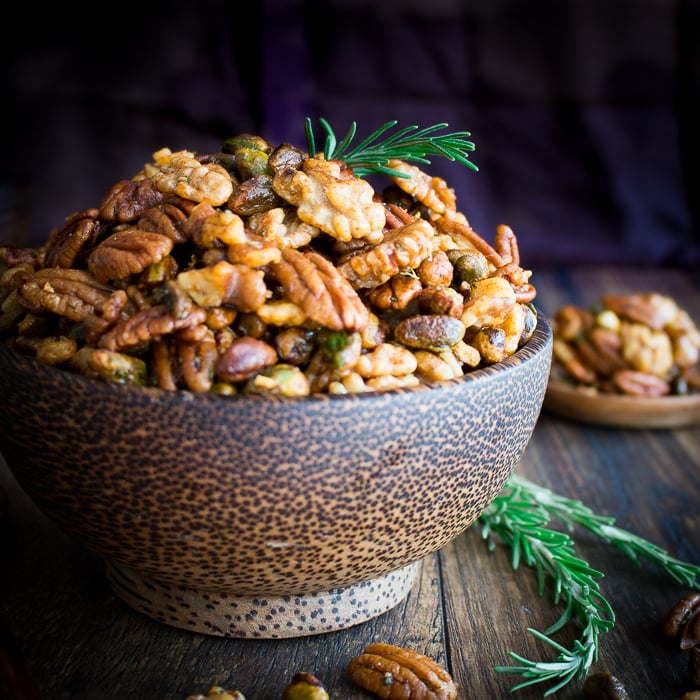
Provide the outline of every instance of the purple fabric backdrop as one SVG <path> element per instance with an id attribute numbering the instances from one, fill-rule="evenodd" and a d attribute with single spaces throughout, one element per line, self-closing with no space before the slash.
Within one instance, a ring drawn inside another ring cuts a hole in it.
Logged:
<path id="1" fill-rule="evenodd" d="M 576 262 L 700 266 L 700 237 L 697 217 L 700 194 L 694 163 L 698 156 L 699 30 L 697 0 L 491 0 L 484 2 L 397 0 L 298 0 L 239 4 L 213 0 L 195 3 L 180 1 L 121 5 L 107 20 L 81 12 L 56 32 L 58 18 L 44 14 L 7 58 L 4 93 L 10 96 L 10 126 L 4 130 L 4 177 L 22 176 L 32 184 L 31 241 L 41 241 L 72 212 L 97 204 L 114 180 L 133 175 L 160 146 L 214 152 L 225 137 L 245 131 L 304 147 L 303 119 L 325 117 L 342 136 L 354 119 L 361 137 L 392 118 L 401 125 L 447 122 L 450 129 L 471 131 L 479 173 L 437 158 L 428 170 L 445 178 L 457 191 L 459 205 L 482 236 L 492 237 L 498 224 L 509 223 L 517 234 L 524 260 L 531 266 Z"/>

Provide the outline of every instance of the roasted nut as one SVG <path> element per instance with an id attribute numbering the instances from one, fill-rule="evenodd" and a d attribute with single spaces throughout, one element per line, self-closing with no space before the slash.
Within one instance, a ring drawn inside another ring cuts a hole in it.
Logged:
<path id="1" fill-rule="evenodd" d="M 285 364 L 277 364 L 260 371 L 247 381 L 243 388 L 243 392 L 247 394 L 258 394 L 288 396 L 308 396 L 310 392 L 310 386 L 307 376 L 296 366 Z"/>
<path id="2" fill-rule="evenodd" d="M 115 383 L 146 386 L 147 372 L 146 363 L 141 359 L 109 350 L 84 347 L 73 354 L 69 360 L 70 364 L 84 375 L 93 378 L 106 380 Z"/>
<path id="3" fill-rule="evenodd" d="M 355 365 L 355 371 L 364 378 L 387 376 L 400 376 L 412 373 L 417 367 L 417 361 L 415 355 L 407 349 L 393 343 L 383 343 L 373 350 L 360 356 Z"/>
<path id="4" fill-rule="evenodd" d="M 700 610 L 700 592 L 692 592 L 680 600 L 669 610 L 664 618 L 662 627 L 664 635 L 670 639 L 675 639 L 680 638 L 686 625 Z"/>
<path id="5" fill-rule="evenodd" d="M 397 340 L 408 347 L 420 349 L 441 349 L 450 347 L 463 339 L 465 334 L 465 327 L 461 320 L 451 316 L 432 314 L 411 316 L 404 319 L 397 325 L 394 331 L 394 335 Z"/>
<path id="6" fill-rule="evenodd" d="M 99 235 L 100 226 L 97 220 L 98 210 L 94 209 L 89 209 L 69 217 L 61 229 L 52 236 L 46 251 L 45 262 L 45 267 L 56 267 L 71 268 L 85 246 Z"/>
<path id="7" fill-rule="evenodd" d="M 329 696 L 320 680 L 310 673 L 304 672 L 296 672 L 290 683 L 284 688 L 282 700 L 329 700 Z"/>
<path id="8" fill-rule="evenodd" d="M 386 282 L 369 291 L 367 295 L 368 300 L 378 309 L 384 311 L 390 310 L 395 311 L 400 311 L 404 309 L 415 299 L 421 294 L 422 286 L 420 280 L 412 276 L 400 275 L 396 275 Z"/>
<path id="9" fill-rule="evenodd" d="M 366 326 L 369 320 L 368 310 L 353 288 L 340 274 L 333 264 L 316 252 L 302 253 L 294 249 L 283 249 L 282 259 L 271 266 L 273 272 L 278 278 L 290 300 L 299 306 L 309 319 L 324 327 L 336 330 L 362 331 Z"/>
<path id="10" fill-rule="evenodd" d="M 20 288 L 20 301 L 28 310 L 38 313 L 46 310 L 74 321 L 81 321 L 90 315 L 110 297 L 112 289 L 96 281 L 93 276 L 82 270 L 55 268 L 45 268 L 34 273 Z"/>
<path id="11" fill-rule="evenodd" d="M 464 297 L 452 287 L 435 286 L 425 287 L 420 293 L 419 298 L 419 305 L 422 313 L 433 314 L 448 315 L 457 318 L 461 318 L 464 308 Z"/>
<path id="12" fill-rule="evenodd" d="M 374 201 L 372 187 L 364 180 L 355 177 L 337 161 L 330 161 L 309 157 L 302 162 L 300 169 L 287 168 L 274 172 L 273 189 L 281 197 L 297 207 L 297 214 L 302 221 L 317 227 L 334 238 L 343 241 L 348 241 L 353 238 L 362 238 L 373 244 L 382 240 L 382 232 L 386 219 L 383 204 Z"/>
<path id="13" fill-rule="evenodd" d="M 555 313 L 552 319 L 556 335 L 564 341 L 571 341 L 583 335 L 593 326 L 594 318 L 592 313 L 588 310 L 572 304 L 568 304 L 559 308 Z"/>
<path id="14" fill-rule="evenodd" d="M 138 346 L 149 341 L 180 330 L 203 324 L 206 319 L 206 310 L 197 307 L 185 316 L 181 317 L 174 316 L 166 305 L 159 305 L 141 310 L 126 320 L 117 324 L 101 337 L 98 343 L 99 347 L 117 351 Z"/>
<path id="15" fill-rule="evenodd" d="M 210 267 L 184 271 L 177 276 L 176 284 L 189 295 L 197 305 L 207 308 L 216 307 L 226 303 L 243 312 L 251 312 L 260 309 L 268 298 L 268 291 L 261 272 L 242 265 L 235 265 L 223 260 Z"/>
<path id="16" fill-rule="evenodd" d="M 492 364 L 502 361 L 506 355 L 505 345 L 506 339 L 505 331 L 499 328 L 485 327 L 478 331 L 470 344 L 477 349 L 484 363 L 488 364 Z"/>
<path id="17" fill-rule="evenodd" d="M 217 377 L 226 381 L 235 382 L 247 379 L 253 374 L 265 368 L 274 365 L 277 359 L 277 354 L 274 348 L 262 341 L 247 337 L 243 337 L 234 341 L 228 349 L 218 358 L 215 368 L 215 373 Z"/>
<path id="18" fill-rule="evenodd" d="M 147 210 L 161 203 L 163 199 L 163 194 L 154 188 L 150 179 L 141 180 L 121 180 L 114 184 L 103 199 L 99 208 L 99 215 L 103 220 L 120 224 L 133 222 Z"/>
<path id="19" fill-rule="evenodd" d="M 628 700 L 629 696 L 623 683 L 616 677 L 608 672 L 591 673 L 585 680 L 583 686 L 583 692 L 586 700 Z"/>
<path id="20" fill-rule="evenodd" d="M 155 232 L 167 236 L 176 244 L 184 243 L 188 237 L 183 229 L 183 224 L 187 221 L 196 205 L 192 202 L 179 197 L 172 197 L 160 205 L 147 209 L 139 218 L 136 226 L 139 230 Z"/>
<path id="21" fill-rule="evenodd" d="M 417 167 L 397 159 L 391 159 L 388 164 L 390 168 L 408 175 L 410 177 L 391 177 L 394 184 L 403 191 L 413 196 L 420 202 L 437 213 L 443 214 L 449 210 L 454 210 L 456 199 L 454 190 L 447 185 L 446 181 L 439 177 L 431 176 L 423 172 Z"/>
<path id="22" fill-rule="evenodd" d="M 348 667 L 349 675 L 356 684 L 386 700 L 457 700 L 457 689 L 449 673 L 433 659 L 411 650 L 387 644 L 376 643 L 368 645 L 362 654 L 352 659 Z"/>
<path id="23" fill-rule="evenodd" d="M 652 374 L 631 370 L 619 370 L 613 374 L 612 379 L 615 385 L 622 393 L 639 396 L 650 396 L 654 397 L 663 396 L 669 394 L 671 390 L 670 384 L 666 381 Z"/>
<path id="24" fill-rule="evenodd" d="M 372 288 L 381 284 L 405 269 L 415 269 L 432 254 L 432 242 L 435 232 L 430 223 L 421 219 L 404 227 L 388 231 L 381 242 L 365 251 L 352 254 L 339 264 L 338 268 L 341 274 L 356 288 Z"/>
<path id="25" fill-rule="evenodd" d="M 466 327 L 498 326 L 503 323 L 517 302 L 513 288 L 508 281 L 500 277 L 489 277 L 478 281 L 472 286 L 470 297 L 466 302 L 461 319 Z"/>
<path id="26" fill-rule="evenodd" d="M 200 163 L 189 151 L 180 151 L 172 153 L 166 148 L 153 155 L 160 169 L 152 175 L 152 186 L 160 192 L 174 194 L 196 202 L 205 202 L 215 206 L 224 204 L 230 196 L 233 190 L 231 177 L 223 167 L 215 163 Z"/>
<path id="27" fill-rule="evenodd" d="M 118 231 L 110 236 L 93 250 L 87 261 L 88 268 L 97 280 L 104 283 L 110 281 L 126 279 L 131 275 L 140 273 L 150 265 L 158 262 L 171 252 L 174 242 L 168 237 L 158 233 L 143 231 L 133 228 Z"/>
<path id="28" fill-rule="evenodd" d="M 420 264 L 417 270 L 418 277 L 423 286 L 429 286 L 436 287 L 441 286 L 448 287 L 452 282 L 454 274 L 454 270 L 447 254 L 440 250 L 435 250 L 431 256 Z"/>

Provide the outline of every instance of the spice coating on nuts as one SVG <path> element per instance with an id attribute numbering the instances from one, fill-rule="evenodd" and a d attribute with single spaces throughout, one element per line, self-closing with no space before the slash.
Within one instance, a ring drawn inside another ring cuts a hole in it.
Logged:
<path id="1" fill-rule="evenodd" d="M 259 136 L 243 135 L 225 140 L 219 153 L 199 154 L 162 148 L 130 179 L 120 179 L 106 192 L 99 206 L 74 213 L 37 248 L 0 247 L 0 339 L 19 352 L 56 367 L 108 381 L 199 393 L 279 395 L 280 382 L 266 380 L 294 368 L 295 382 L 287 382 L 283 394 L 361 393 L 433 384 L 504 360 L 529 340 L 535 328 L 521 322 L 535 293 L 530 271 L 522 268 L 515 234 L 508 226 L 498 226 L 493 245 L 471 228 L 447 182 L 395 159 L 391 166 L 409 177 L 389 177 L 389 185 L 378 191 L 343 161 L 317 157 L 285 144 L 274 147 Z M 324 352 L 329 332 L 347 335 L 346 346 L 353 349 L 361 338 L 360 352 L 337 366 Z M 381 374 L 366 337 L 380 323 L 384 345 L 398 350 Z M 304 353 L 283 351 L 291 334 L 305 339 Z M 255 353 L 231 349 L 243 339 L 260 343 Z M 30 322 L 40 316 L 44 328 Z M 99 371 L 89 368 L 99 360 Z"/>

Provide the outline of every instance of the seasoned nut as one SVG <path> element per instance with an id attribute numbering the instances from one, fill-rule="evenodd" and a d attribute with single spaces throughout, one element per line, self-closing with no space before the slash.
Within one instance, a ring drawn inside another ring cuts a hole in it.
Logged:
<path id="1" fill-rule="evenodd" d="M 329 700 L 329 696 L 320 680 L 310 673 L 304 672 L 298 672 L 294 674 L 291 682 L 284 688 L 282 700 Z"/>
<path id="2" fill-rule="evenodd" d="M 420 202 L 441 215 L 448 210 L 455 209 L 456 198 L 454 190 L 447 185 L 446 181 L 439 177 L 431 176 L 423 172 L 417 167 L 397 159 L 391 159 L 388 164 L 391 169 L 409 175 L 409 177 L 390 177 L 395 185 L 405 192 L 413 196 Z"/>
<path id="3" fill-rule="evenodd" d="M 278 354 L 283 361 L 296 365 L 300 365 L 308 361 L 314 348 L 313 341 L 313 335 L 310 330 L 299 327 L 288 327 L 280 330 L 276 337 L 276 345 Z"/>
<path id="4" fill-rule="evenodd" d="M 466 327 L 474 326 L 478 327 L 491 326 L 497 326 L 503 323 L 517 302 L 514 290 L 511 285 L 506 279 L 499 277 L 490 277 L 478 281 L 472 286 L 470 298 L 465 304 L 464 310 L 461 319 Z"/>
<path id="5" fill-rule="evenodd" d="M 186 329 L 182 338 L 179 334 L 176 341 L 176 349 L 178 361 L 186 388 L 194 392 L 205 392 L 210 390 L 213 384 L 214 368 L 217 362 L 218 350 L 213 332 L 201 324 L 190 329 Z M 187 334 L 196 329 L 202 329 L 201 337 L 187 338 Z"/>
<path id="6" fill-rule="evenodd" d="M 663 632 L 666 637 L 670 639 L 675 639 L 680 637 L 685 627 L 688 623 L 700 610 L 700 592 L 692 592 L 677 602 L 667 613 L 663 622 Z"/>
<path id="7" fill-rule="evenodd" d="M 413 372 L 417 367 L 417 361 L 415 355 L 404 347 L 390 343 L 383 343 L 373 350 L 360 356 L 355 366 L 355 371 L 364 378 L 387 376 L 402 376 Z"/>
<path id="8" fill-rule="evenodd" d="M 440 250 L 435 250 L 431 256 L 420 264 L 417 270 L 418 276 L 422 284 L 427 287 L 430 286 L 436 287 L 441 286 L 448 287 L 452 282 L 454 270 L 447 254 Z"/>
<path id="9" fill-rule="evenodd" d="M 385 700 L 457 700 L 457 689 L 449 673 L 433 659 L 411 650 L 387 644 L 375 643 L 366 647 L 364 653 L 352 659 L 349 664 L 348 669 L 350 676 L 355 683 L 364 689 L 377 695 Z"/>
<path id="10" fill-rule="evenodd" d="M 140 230 L 154 232 L 167 236 L 177 244 L 184 243 L 188 237 L 183 229 L 183 225 L 189 218 L 194 207 L 194 203 L 178 197 L 171 197 L 169 200 L 158 206 L 146 210 L 139 218 L 136 227 Z"/>
<path id="11" fill-rule="evenodd" d="M 274 365 L 277 360 L 277 354 L 274 348 L 262 341 L 247 336 L 234 341 L 228 349 L 218 358 L 215 368 L 215 373 L 217 377 L 226 381 L 235 382 L 245 380 L 253 374 L 267 367 Z"/>
<path id="12" fill-rule="evenodd" d="M 593 326 L 594 320 L 593 314 L 588 310 L 571 304 L 567 304 L 559 308 L 554 315 L 553 322 L 557 337 L 567 341 L 571 341 L 585 334 Z"/>
<path id="13" fill-rule="evenodd" d="M 283 249 L 281 260 L 270 267 L 278 278 L 290 300 L 301 308 L 309 319 L 324 327 L 336 330 L 362 331 L 369 323 L 369 312 L 356 292 L 340 274 L 333 264 L 318 253 L 310 252 L 305 254 L 293 249 Z"/>
<path id="14" fill-rule="evenodd" d="M 262 370 L 249 379 L 243 389 L 245 394 L 266 395 L 278 395 L 290 397 L 295 396 L 308 396 L 310 392 L 310 385 L 307 377 L 298 367 L 286 364 L 278 364 Z"/>
<path id="15" fill-rule="evenodd" d="M 94 249 L 88 258 L 88 268 L 98 281 L 104 282 L 127 279 L 130 275 L 140 273 L 152 263 L 157 263 L 170 253 L 173 247 L 173 241 L 165 235 L 133 228 L 129 228 L 114 233 Z"/>
<path id="16" fill-rule="evenodd" d="M 327 161 L 311 157 L 302 162 L 301 169 L 285 168 L 275 172 L 272 189 L 281 197 L 297 207 L 297 214 L 302 221 L 317 227 L 334 238 L 347 242 L 353 238 L 362 238 L 372 243 L 380 241 L 386 219 L 383 205 L 373 200 L 374 191 L 367 181 L 354 177 L 351 172 L 343 169 L 338 161 Z"/>
<path id="17" fill-rule="evenodd" d="M 179 330 L 202 324 L 206 319 L 206 310 L 197 307 L 183 317 L 174 316 L 167 305 L 158 305 L 153 307 L 143 309 L 127 319 L 117 324 L 101 337 L 98 343 L 99 347 L 117 351 L 135 347 Z"/>
<path id="18" fill-rule="evenodd" d="M 210 267 L 185 271 L 177 275 L 176 285 L 183 290 L 200 306 L 210 308 L 225 304 L 230 305 L 243 312 L 251 312 L 260 309 L 267 299 L 268 291 L 263 278 L 263 273 L 243 265 L 234 265 L 225 261 L 221 261 Z"/>
<path id="19" fill-rule="evenodd" d="M 78 370 L 83 375 L 120 384 L 130 384 L 140 386 L 146 386 L 147 372 L 146 364 L 142 359 L 105 349 L 95 349 L 87 347 L 82 347 L 69 360 L 71 366 Z"/>
<path id="20" fill-rule="evenodd" d="M 37 349 L 36 354 L 36 359 L 43 364 L 52 365 L 59 365 L 69 360 L 75 353 L 77 349 L 77 342 L 73 339 L 62 336 L 54 339 L 45 339 Z"/>
<path id="21" fill-rule="evenodd" d="M 404 309 L 421 293 L 422 287 L 420 280 L 414 277 L 402 275 L 398 275 L 391 278 L 391 279 L 368 292 L 367 297 L 371 304 L 380 310 L 400 311 Z"/>
<path id="22" fill-rule="evenodd" d="M 459 288 L 465 290 L 470 288 L 478 281 L 487 277 L 489 273 L 488 261 L 482 253 L 476 250 L 461 251 L 453 251 L 451 257 L 454 257 L 454 272 Z"/>
<path id="23" fill-rule="evenodd" d="M 383 241 L 365 251 L 351 254 L 339 264 L 338 268 L 341 274 L 356 288 L 373 288 L 386 281 L 406 268 L 415 269 L 432 254 L 432 243 L 435 233 L 434 229 L 427 221 L 419 220 L 409 225 L 388 231 L 385 235 Z"/>
<path id="24" fill-rule="evenodd" d="M 461 318 L 464 308 L 464 297 L 452 287 L 432 286 L 423 289 L 420 294 L 419 299 L 419 305 L 422 313 L 448 315 L 457 318 Z"/>
<path id="25" fill-rule="evenodd" d="M 69 217 L 64 225 L 60 230 L 53 234 L 47 247 L 45 258 L 45 267 L 56 267 L 71 268 L 82 250 L 92 239 L 96 238 L 100 230 L 100 225 L 97 220 L 98 210 L 94 209 L 89 209 Z"/>
<path id="26" fill-rule="evenodd" d="M 233 188 L 231 177 L 223 167 L 215 163 L 201 163 L 188 151 L 154 154 L 159 166 L 159 171 L 155 173 L 152 178 L 153 187 L 160 192 L 175 194 L 187 199 L 197 202 L 206 202 L 215 207 L 224 204 L 232 194 Z"/>
<path id="27" fill-rule="evenodd" d="M 99 208 L 99 217 L 104 220 L 121 224 L 133 222 L 147 210 L 160 204 L 163 199 L 163 194 L 155 189 L 150 179 L 141 180 L 121 180 L 114 184 L 103 199 Z"/>
<path id="28" fill-rule="evenodd" d="M 20 288 L 20 302 L 29 310 L 37 313 L 46 310 L 75 321 L 82 321 L 91 314 L 111 296 L 111 289 L 97 282 L 93 276 L 82 270 L 55 268 L 45 268 L 34 273 Z"/>
<path id="29" fill-rule="evenodd" d="M 615 312 L 619 317 L 648 326 L 653 329 L 659 330 L 663 328 L 669 317 L 657 302 L 656 295 L 634 294 L 623 295 L 617 294 L 603 295 L 601 301 L 604 307 Z"/>
<path id="30" fill-rule="evenodd" d="M 616 387 L 623 393 L 638 396 L 663 396 L 669 394 L 671 390 L 670 384 L 666 381 L 652 374 L 631 370 L 621 370 L 614 373 L 612 379 Z"/>
<path id="31" fill-rule="evenodd" d="M 454 354 L 447 352 L 439 355 L 427 350 L 417 350 L 414 354 L 417 361 L 417 374 L 427 381 L 442 381 L 456 378 L 463 375 L 463 371 Z"/>
<path id="32" fill-rule="evenodd" d="M 477 349 L 483 361 L 487 364 L 492 364 L 502 361 L 506 355 L 505 345 L 506 339 L 505 331 L 499 328 L 486 327 L 479 330 L 471 342 L 471 345 Z"/>
<path id="33" fill-rule="evenodd" d="M 426 349 L 440 349 L 450 347 L 463 339 L 465 334 L 465 327 L 461 320 L 450 316 L 434 315 L 418 315 L 405 318 L 395 327 L 394 336 L 398 341 L 411 348 Z"/>
<path id="34" fill-rule="evenodd" d="M 583 692 L 586 700 L 628 700 L 629 696 L 623 683 L 616 677 L 608 672 L 591 673 L 586 679 L 583 685 Z"/>

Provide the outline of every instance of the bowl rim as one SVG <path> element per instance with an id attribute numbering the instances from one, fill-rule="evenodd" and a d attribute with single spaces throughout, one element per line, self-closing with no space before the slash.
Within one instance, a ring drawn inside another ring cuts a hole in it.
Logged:
<path id="1" fill-rule="evenodd" d="M 3 356 L 45 378 L 62 376 L 66 382 L 75 382 L 104 394 L 137 392 L 153 398 L 178 398 L 184 401 L 215 401 L 227 404 L 260 402 L 286 404 L 309 403 L 322 403 L 332 401 L 367 401 L 383 397 L 435 391 L 443 388 L 483 381 L 528 362 L 552 345 L 553 333 L 549 320 L 541 309 L 534 307 L 537 318 L 537 322 L 531 338 L 514 353 L 500 362 L 470 370 L 460 377 L 439 381 L 427 381 L 415 386 L 393 388 L 366 392 L 342 394 L 317 393 L 304 396 L 293 396 L 242 394 L 224 395 L 211 392 L 193 392 L 187 389 L 169 390 L 154 386 L 137 386 L 132 384 L 111 382 L 86 376 L 69 370 L 39 362 L 34 358 L 12 349 L 0 339 L 0 362 L 4 363 Z"/>

